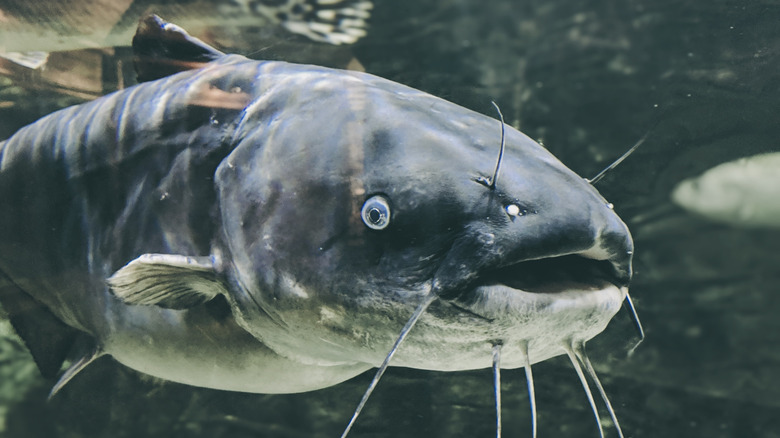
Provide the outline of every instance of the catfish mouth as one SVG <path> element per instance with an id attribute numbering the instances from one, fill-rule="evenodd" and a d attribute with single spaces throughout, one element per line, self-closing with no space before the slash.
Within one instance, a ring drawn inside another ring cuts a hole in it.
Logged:
<path id="1" fill-rule="evenodd" d="M 497 305 L 513 303 L 510 307 L 522 306 L 522 303 L 545 302 L 567 295 L 569 299 L 578 296 L 584 299 L 587 294 L 598 294 L 607 290 L 619 290 L 628 285 L 631 276 L 630 258 L 623 263 L 616 259 L 596 259 L 580 253 L 521 261 L 497 267 L 486 267 L 465 287 L 454 293 L 445 294 L 441 297 L 453 303 L 459 303 L 477 314 L 482 314 L 481 310 L 485 305 L 495 309 Z"/>
<path id="2" fill-rule="evenodd" d="M 524 261 L 503 267 L 486 271 L 476 282 L 475 288 L 483 286 L 503 286 L 513 289 L 530 293 L 556 293 L 602 286 L 608 283 L 623 287 L 628 281 L 621 276 L 613 263 L 608 260 L 597 260 L 575 254 L 569 255 Z"/>

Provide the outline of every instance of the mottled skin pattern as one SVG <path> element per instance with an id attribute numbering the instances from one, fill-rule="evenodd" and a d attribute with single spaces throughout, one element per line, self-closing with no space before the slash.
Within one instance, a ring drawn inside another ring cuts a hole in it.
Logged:
<path id="1" fill-rule="evenodd" d="M 146 83 L 80 106 L 65 109 L 23 129 L 0 146 L 0 270 L 4 289 L 31 296 L 68 326 L 86 334 L 119 362 L 148 374 L 193 385 L 251 392 L 298 392 L 333 385 L 378 364 L 419 302 L 430 292 L 439 296 L 394 358 L 394 364 L 442 371 L 490 367 L 492 344 L 503 343 L 502 363 L 506 368 L 524 365 L 521 347 L 527 343 L 531 363 L 564 353 L 562 345 L 589 339 L 601 332 L 623 302 L 633 247 L 627 229 L 596 190 L 522 133 L 507 127 L 506 153 L 495 191 L 476 181 L 492 174 L 500 136 L 500 122 L 416 90 L 366 74 L 227 56 L 202 68 Z M 212 256 L 225 293 L 212 302 L 183 310 L 125 304 L 113 296 L 105 280 L 131 260 L 148 253 Z M 587 276 L 565 277 L 529 292 L 519 291 L 513 275 L 527 275 L 523 262 L 574 254 L 559 260 L 588 260 Z M 364 200 L 378 193 L 387 198 L 394 214 L 385 230 L 371 230 L 362 223 L 359 212 Z M 520 215 L 506 214 L 509 204 L 519 207 Z"/>
<path id="2" fill-rule="evenodd" d="M 257 1 L 237 0 L 202 0 L 179 2 L 148 0 L 141 1 L 129 0 L 101 1 L 87 0 L 39 0 L 32 2 L 21 0 L 4 0 L 0 5 L 0 53 L 38 51 L 60 51 L 128 45 L 136 29 L 138 18 L 151 13 L 159 15 L 197 33 L 215 27 L 247 30 L 251 28 L 280 26 L 287 30 L 286 36 L 297 34 L 313 41 L 335 45 L 354 43 L 366 34 L 367 23 L 373 4 L 367 0 L 346 0 L 330 1 L 302 0 Z"/>

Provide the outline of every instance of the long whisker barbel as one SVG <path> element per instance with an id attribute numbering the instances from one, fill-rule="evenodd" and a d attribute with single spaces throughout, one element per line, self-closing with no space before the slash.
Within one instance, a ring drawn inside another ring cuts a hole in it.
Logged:
<path id="1" fill-rule="evenodd" d="M 659 116 L 643 136 L 628 150 L 616 160 L 592 178 L 585 178 L 586 181 L 592 185 L 598 183 L 606 174 L 608 172 L 616 167 L 620 164 L 641 146 L 646 140 L 651 132 L 653 132 L 663 118 L 664 117 Z"/>
<path id="2" fill-rule="evenodd" d="M 627 290 L 625 290 L 626 297 L 623 304 L 627 311 L 628 311 L 639 337 L 638 341 L 629 349 L 628 354 L 629 358 L 633 354 L 636 349 L 642 342 L 645 338 L 645 336 L 643 328 L 632 300 Z"/>
<path id="3" fill-rule="evenodd" d="M 572 345 L 572 348 L 577 358 L 584 367 L 592 381 L 597 388 L 608 411 L 620 438 L 624 438 L 624 436 L 616 415 L 607 395 L 585 351 L 585 344 L 581 342 Z"/>
<path id="4" fill-rule="evenodd" d="M 563 346 L 576 372 L 586 394 L 599 430 L 600 438 L 604 438 L 604 431 L 595 401 L 586 378 L 580 365 L 577 357 L 573 350 L 573 345 L 564 343 Z"/>
<path id="5" fill-rule="evenodd" d="M 521 345 L 522 352 L 524 356 L 524 368 L 526 376 L 528 395 L 531 412 L 532 428 L 532 438 L 537 438 L 537 414 L 534 384 L 530 358 L 528 351 L 528 346 L 527 342 L 523 342 Z"/>
<path id="6" fill-rule="evenodd" d="M 502 423 L 501 410 L 501 389 L 500 366 L 500 357 L 502 344 L 496 343 L 493 347 L 492 353 L 494 384 L 495 403 L 496 411 L 496 438 L 501 438 Z"/>
<path id="7" fill-rule="evenodd" d="M 353 415 L 340 438 L 346 438 L 373 391 L 389 365 L 390 362 L 400 345 L 406 338 L 409 333 L 419 319 L 432 302 L 439 296 L 432 292 L 425 296 L 403 328 L 395 342 L 377 371 L 369 386 L 365 392 Z"/>
<path id="8" fill-rule="evenodd" d="M 620 164 L 641 146 L 645 141 L 649 135 L 653 131 L 650 129 L 628 150 L 616 160 L 591 179 L 585 178 L 586 181 L 592 185 L 598 183 L 606 174 L 608 172 L 616 167 Z"/>
<path id="9" fill-rule="evenodd" d="M 653 132 L 660 120 L 659 118 L 648 131 L 630 148 L 616 160 L 592 178 L 584 178 L 589 184 L 594 185 L 600 181 L 608 172 L 619 165 L 639 148 L 646 140 L 651 132 Z M 639 338 L 639 340 L 629 349 L 628 356 L 631 356 L 639 345 L 641 344 L 645 337 L 644 331 L 642 325 L 627 289 L 626 292 L 626 297 L 624 302 L 624 306 L 629 313 Z"/>
<path id="10" fill-rule="evenodd" d="M 498 177 L 501 164 L 505 148 L 505 124 L 503 115 L 499 107 L 495 101 L 490 101 L 495 108 L 498 113 L 500 119 L 501 125 L 501 132 L 500 149 L 495 168 L 494 173 L 491 179 L 489 187 L 491 189 L 495 189 L 496 182 Z"/>
<path id="11" fill-rule="evenodd" d="M 481 176 L 482 177 L 477 178 L 477 181 L 492 190 L 494 190 L 496 186 L 496 182 L 498 177 L 500 168 L 502 161 L 505 148 L 505 124 L 503 115 L 499 107 L 495 101 L 491 101 L 491 103 L 497 111 L 498 113 L 501 124 L 501 136 L 499 153 L 493 175 L 489 178 Z"/>
<path id="12" fill-rule="evenodd" d="M 598 413 L 598 409 L 593 398 L 586 376 L 582 369 L 583 366 L 588 376 L 596 387 L 614 424 L 614 426 L 620 438 L 625 438 L 614 410 L 604 389 L 585 351 L 585 344 L 581 341 L 572 341 L 571 343 L 565 344 L 563 346 L 581 382 L 593 411 L 594 416 L 598 426 L 601 438 L 604 438 L 604 430 Z"/>

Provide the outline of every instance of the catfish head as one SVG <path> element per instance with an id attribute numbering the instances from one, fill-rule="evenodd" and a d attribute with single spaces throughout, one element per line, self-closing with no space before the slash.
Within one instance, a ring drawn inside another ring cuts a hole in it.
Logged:
<path id="1" fill-rule="evenodd" d="M 223 294 L 238 325 L 281 356 L 310 365 L 380 364 L 404 323 L 422 303 L 432 302 L 395 360 L 396 365 L 435 370 L 462 370 L 489 367 L 493 345 L 503 345 L 504 367 L 518 367 L 558 355 L 600 333 L 626 298 L 634 246 L 628 229 L 596 189 L 526 135 L 494 119 L 417 90 L 369 74 L 278 62 L 259 62 L 218 52 L 154 16 L 144 26 L 163 36 L 170 33 L 177 44 L 195 40 L 199 61 L 210 60 L 187 86 L 200 107 L 232 108 L 231 123 L 219 136 L 228 149 L 213 171 L 213 232 L 210 257 L 195 259 L 177 255 L 144 255 L 117 272 L 109 281 L 115 295 L 125 302 L 186 309 Z M 500 149 L 501 174 L 495 161 Z M 220 96 L 239 97 L 226 102 Z"/>
<path id="2" fill-rule="evenodd" d="M 493 174 L 502 126 L 498 121 L 427 94 L 371 75 L 269 62 L 261 68 L 262 82 L 234 132 L 235 149 L 219 164 L 215 176 L 219 229 L 212 250 L 221 288 L 241 326 L 279 354 L 307 364 L 380 363 L 405 322 L 425 297 L 438 296 L 397 356 L 393 364 L 435 370 L 459 370 L 489 367 L 492 345 L 503 344 L 505 367 L 523 366 L 525 348 L 533 363 L 565 352 L 562 345 L 586 341 L 601 332 L 627 296 L 625 288 L 631 276 L 632 240 L 627 228 L 600 193 L 535 142 L 517 130 L 507 128 L 501 175 L 492 185 L 484 182 Z"/>

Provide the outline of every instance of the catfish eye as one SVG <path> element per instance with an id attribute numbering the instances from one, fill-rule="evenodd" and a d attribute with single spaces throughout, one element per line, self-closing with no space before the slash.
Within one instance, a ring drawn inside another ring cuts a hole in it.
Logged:
<path id="1" fill-rule="evenodd" d="M 376 195 L 365 201 L 361 211 L 361 217 L 366 226 L 375 230 L 380 230 L 384 229 L 389 225 L 390 219 L 390 208 L 388 202 L 383 196 Z"/>

